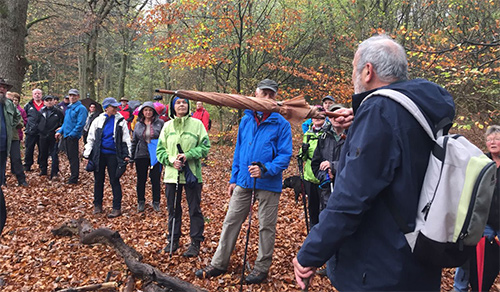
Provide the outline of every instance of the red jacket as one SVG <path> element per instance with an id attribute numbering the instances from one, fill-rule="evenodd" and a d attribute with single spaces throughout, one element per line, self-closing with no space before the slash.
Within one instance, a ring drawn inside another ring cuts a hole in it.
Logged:
<path id="1" fill-rule="evenodd" d="M 202 107 L 201 109 L 197 109 L 195 110 L 197 111 L 193 112 L 192 117 L 201 120 L 207 131 L 208 133 L 209 128 L 210 114 Z"/>

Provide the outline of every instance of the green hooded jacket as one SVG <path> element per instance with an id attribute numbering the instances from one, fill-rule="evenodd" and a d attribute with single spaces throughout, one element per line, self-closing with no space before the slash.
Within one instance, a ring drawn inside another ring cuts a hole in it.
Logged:
<path id="1" fill-rule="evenodd" d="M 190 117 L 189 112 L 189 102 L 188 105 L 188 110 L 186 115 L 182 117 L 175 117 L 174 112 L 174 108 L 170 100 L 169 114 L 172 119 L 165 123 L 161 131 L 158 142 L 156 153 L 158 161 L 165 167 L 164 180 L 165 183 L 177 183 L 178 171 L 173 166 L 174 161 L 179 153 L 177 147 L 179 143 L 186 156 L 187 163 L 194 175 L 198 178 L 198 182 L 202 184 L 201 163 L 201 158 L 206 157 L 210 148 L 210 141 L 206 130 L 203 124 L 200 120 Z M 184 175 L 179 175 L 179 183 L 185 184 L 185 179 Z"/>
<path id="2" fill-rule="evenodd" d="M 7 136 L 7 152 L 9 155 L 10 151 L 11 143 L 13 136 L 13 130 L 17 129 L 22 128 L 23 124 L 21 121 L 22 120 L 20 112 L 18 110 L 12 101 L 8 99 L 6 99 L 5 103 L 3 106 L 4 115 L 5 119 Z M 17 134 L 17 130 L 16 130 L 16 134 Z M 0 129 L 1 131 L 1 126 Z"/>
<path id="3" fill-rule="evenodd" d="M 309 125 L 309 130 L 304 134 L 303 139 L 303 144 L 309 144 L 308 151 L 303 156 L 303 162 L 305 163 L 304 168 L 304 180 L 315 184 L 319 184 L 320 182 L 315 176 L 312 170 L 311 165 L 312 158 L 314 153 L 317 146 L 318 140 L 320 136 L 324 133 L 325 125 L 330 122 L 325 122 L 322 128 L 318 132 L 313 131 L 312 124 Z M 303 155 L 302 154 L 302 146 L 299 151 L 299 156 Z"/>

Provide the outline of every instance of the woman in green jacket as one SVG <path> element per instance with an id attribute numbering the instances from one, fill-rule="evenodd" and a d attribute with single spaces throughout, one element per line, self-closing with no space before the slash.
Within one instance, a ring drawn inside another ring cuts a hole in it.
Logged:
<path id="1" fill-rule="evenodd" d="M 182 216 L 181 201 L 182 190 L 184 187 L 189 208 L 190 222 L 190 231 L 191 243 L 188 249 L 182 256 L 193 257 L 198 255 L 201 241 L 203 241 L 204 221 L 200 206 L 202 185 L 201 164 L 201 159 L 207 156 L 210 146 L 208 135 L 201 121 L 189 116 L 189 100 L 175 97 L 170 101 L 169 112 L 170 120 L 166 122 L 160 134 L 156 153 L 158 160 L 165 168 L 164 181 L 166 185 L 166 194 L 169 217 L 168 222 L 169 242 L 164 250 L 168 252 L 177 250 L 179 246 L 179 240 L 181 232 L 181 220 Z"/>

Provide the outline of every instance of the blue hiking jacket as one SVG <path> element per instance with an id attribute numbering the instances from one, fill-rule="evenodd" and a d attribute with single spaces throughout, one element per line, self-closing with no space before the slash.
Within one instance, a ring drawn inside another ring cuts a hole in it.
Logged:
<path id="1" fill-rule="evenodd" d="M 273 113 L 258 126 L 254 116 L 254 112 L 250 110 L 245 110 L 245 114 L 240 123 L 234 155 L 230 183 L 235 183 L 239 186 L 245 188 L 252 188 L 254 179 L 249 176 L 248 167 L 253 162 L 260 162 L 265 165 L 266 170 L 257 181 L 256 186 L 257 189 L 280 193 L 282 189 L 282 172 L 288 167 L 292 152 L 292 142 L 291 127 L 288 121 L 284 119 L 279 113 Z"/>
<path id="2" fill-rule="evenodd" d="M 378 96 L 371 97 L 360 106 L 361 100 L 373 91 L 353 95 L 353 107 L 355 118 L 342 151 L 333 192 L 329 199 L 327 208 L 321 212 L 318 223 L 310 232 L 297 256 L 300 265 L 320 267 L 327 261 L 327 273 L 334 287 L 340 291 L 440 291 L 441 268 L 421 265 L 413 255 L 407 242 L 390 211 L 383 197 L 393 202 L 409 227 L 414 229 L 421 187 L 433 143 L 412 115 L 400 105 L 386 97 Z M 454 101 L 446 90 L 426 80 L 418 79 L 413 81 L 398 82 L 381 88 L 389 88 L 402 92 L 412 99 L 432 124 L 436 124 L 446 117 L 453 121 L 454 113 Z"/>
<path id="3" fill-rule="evenodd" d="M 65 116 L 63 124 L 61 128 L 58 132 L 62 134 L 64 138 L 74 138 L 78 139 L 81 137 L 83 128 L 86 122 L 88 112 L 84 105 L 80 101 L 76 101 L 78 102 L 68 105 L 68 106 L 65 112 Z"/>

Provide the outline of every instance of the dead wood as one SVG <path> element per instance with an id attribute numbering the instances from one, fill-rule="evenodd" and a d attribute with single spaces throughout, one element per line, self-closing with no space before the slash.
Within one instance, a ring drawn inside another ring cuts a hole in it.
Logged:
<path id="1" fill-rule="evenodd" d="M 118 232 L 107 228 L 99 228 L 94 230 L 88 220 L 82 218 L 78 220 L 71 220 L 50 231 L 56 236 L 68 236 L 79 235 L 81 244 L 103 244 L 111 246 L 122 256 L 129 270 L 136 279 L 143 280 L 143 291 L 183 291 L 192 292 L 205 291 L 189 283 L 174 277 L 169 276 L 163 273 L 156 268 L 148 264 L 141 262 L 143 256 L 133 248 L 127 245 L 123 240 Z M 88 290 L 67 290 L 70 291 L 90 291 Z"/>
<path id="2" fill-rule="evenodd" d="M 118 286 L 117 282 L 106 282 L 108 283 L 96 284 L 88 285 L 80 287 L 74 288 L 70 288 L 66 289 L 58 290 L 58 292 L 65 292 L 94 291 L 108 289 L 113 289 L 118 287 Z"/>

